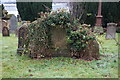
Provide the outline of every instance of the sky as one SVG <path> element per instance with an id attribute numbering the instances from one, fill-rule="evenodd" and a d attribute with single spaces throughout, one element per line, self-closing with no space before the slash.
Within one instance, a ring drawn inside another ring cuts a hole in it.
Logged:
<path id="1" fill-rule="evenodd" d="M 7 9 L 9 15 L 10 14 L 14 14 L 16 17 L 18 15 L 18 11 L 16 7 L 16 4 L 11 3 L 13 4 L 9 3 L 12 2 L 16 2 L 16 0 L 1 0 L 1 4 L 3 4 L 5 8 L 6 11 Z M 6 2 L 7 2 L 7 3 L 6 4 Z"/>
<path id="2" fill-rule="evenodd" d="M 1 4 L 4 4 L 5 10 L 9 11 L 8 12 L 8 14 L 14 14 L 16 17 L 18 15 L 18 11 L 16 7 L 16 3 L 15 5 L 16 0 L 1 0 Z M 52 6 L 53 8 L 51 9 L 56 10 L 58 9 L 56 8 L 61 8 L 68 9 L 67 4 L 63 3 L 61 3 L 57 4 L 59 3 L 55 4 L 53 2 Z M 15 3 L 10 3 L 13 2 Z"/>

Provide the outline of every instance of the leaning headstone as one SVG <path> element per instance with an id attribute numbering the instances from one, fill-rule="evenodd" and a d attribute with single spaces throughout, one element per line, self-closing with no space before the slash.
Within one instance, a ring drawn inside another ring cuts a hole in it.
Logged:
<path id="1" fill-rule="evenodd" d="M 27 33 L 28 35 L 27 31 L 28 33 L 28 29 L 27 25 L 24 24 L 19 28 L 18 33 L 18 46 L 17 53 L 18 55 L 22 55 L 22 54 L 24 50 L 25 41 L 27 40 Z"/>
<path id="2" fill-rule="evenodd" d="M 17 17 L 15 15 L 11 15 L 13 16 L 9 19 L 9 22 L 10 26 L 9 24 L 10 32 L 13 33 L 14 33 L 17 28 L 18 24 L 17 26 L 18 22 Z"/>
<path id="3" fill-rule="evenodd" d="M 116 37 L 116 28 L 117 24 L 113 23 L 109 23 L 108 22 L 107 27 L 106 39 L 115 39 Z"/>

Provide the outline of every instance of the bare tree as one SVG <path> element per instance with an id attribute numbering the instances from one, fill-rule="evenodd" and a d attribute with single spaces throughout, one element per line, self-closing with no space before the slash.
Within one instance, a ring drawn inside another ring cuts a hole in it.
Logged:
<path id="1" fill-rule="evenodd" d="M 85 8 L 86 3 L 84 2 L 69 2 L 68 4 L 71 16 L 72 16 L 72 19 L 79 19 L 80 22 L 82 18 L 82 16 L 83 18 L 85 11 L 86 13 Z"/>

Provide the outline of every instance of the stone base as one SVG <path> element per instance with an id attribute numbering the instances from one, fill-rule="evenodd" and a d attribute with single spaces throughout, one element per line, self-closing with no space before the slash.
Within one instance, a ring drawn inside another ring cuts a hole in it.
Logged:
<path id="1" fill-rule="evenodd" d="M 18 48 L 17 51 L 16 55 L 20 55 L 20 57 L 23 53 L 24 49 L 22 48 Z"/>
<path id="2" fill-rule="evenodd" d="M 52 55 L 47 56 L 50 57 L 71 57 L 70 51 L 66 49 L 62 49 L 58 50 L 50 49 L 48 52 Z"/>
<path id="3" fill-rule="evenodd" d="M 94 28 L 94 32 L 99 33 L 103 33 L 104 31 L 102 26 L 95 26 Z"/>
<path id="4" fill-rule="evenodd" d="M 44 52 L 46 54 L 42 54 L 45 56 L 42 57 L 41 55 L 41 58 L 54 57 L 72 57 L 70 51 L 66 49 L 61 49 L 57 50 L 53 49 L 49 49 Z M 32 54 L 34 53 L 30 53 L 29 57 L 30 56 L 32 58 L 39 58 L 39 54 L 37 53 Z"/>
<path id="5" fill-rule="evenodd" d="M 115 37 L 117 36 L 115 35 L 109 35 L 111 34 L 105 36 L 106 40 L 113 39 L 117 39 Z"/>

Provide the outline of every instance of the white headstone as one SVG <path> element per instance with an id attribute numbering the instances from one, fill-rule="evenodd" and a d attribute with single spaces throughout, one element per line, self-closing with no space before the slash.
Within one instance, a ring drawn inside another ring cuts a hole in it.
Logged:
<path id="1" fill-rule="evenodd" d="M 116 38 L 115 34 L 116 36 L 116 28 L 117 24 L 113 23 L 109 23 L 108 22 L 107 27 L 106 39 L 115 39 Z"/>

